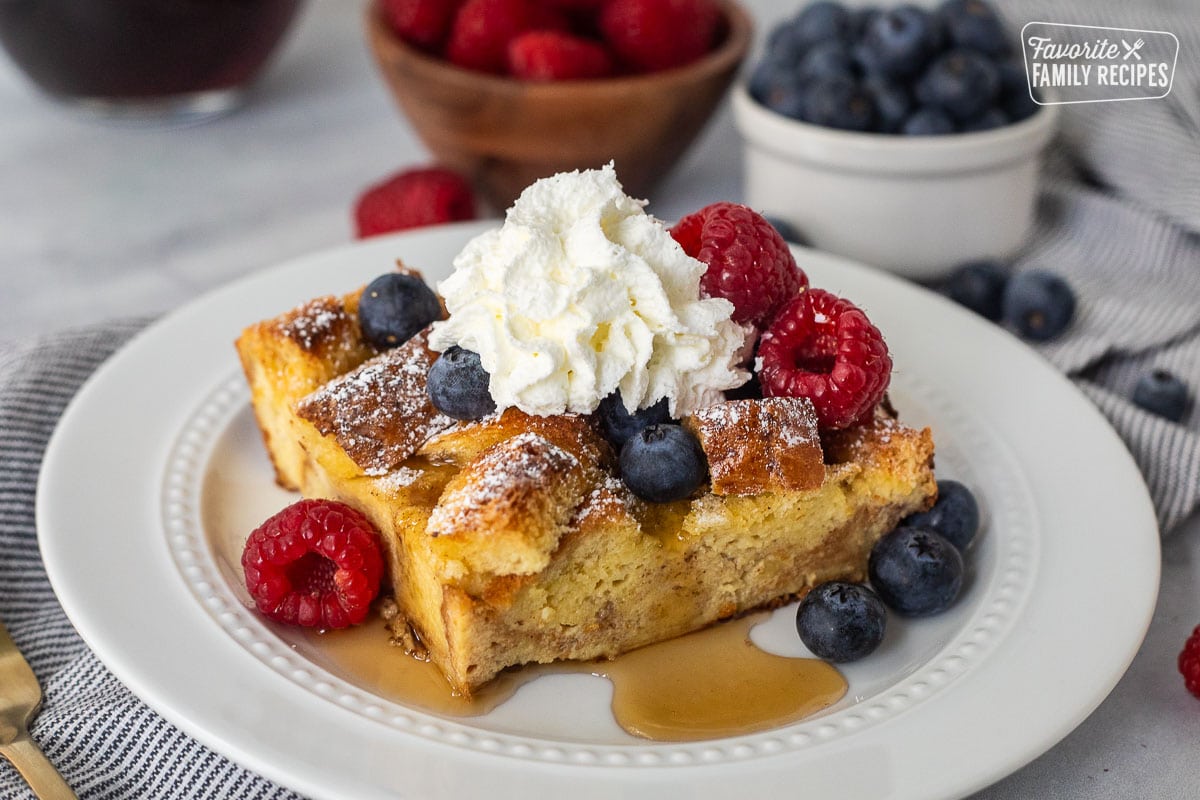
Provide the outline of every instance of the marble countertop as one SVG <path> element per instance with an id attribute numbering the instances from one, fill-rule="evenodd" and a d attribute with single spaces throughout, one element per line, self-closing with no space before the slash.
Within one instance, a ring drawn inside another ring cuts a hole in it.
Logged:
<path id="1" fill-rule="evenodd" d="M 352 240 L 351 207 L 362 189 L 398 169 L 428 163 L 431 158 L 392 102 L 367 53 L 362 32 L 361 2 L 318 0 L 311 2 L 276 61 L 254 88 L 244 109 L 193 128 L 139 129 L 108 124 L 39 97 L 8 60 L 0 56 L 0 306 L 0 340 L 131 314 L 166 311 L 210 288 L 292 257 Z M 736 136 L 726 107 L 674 172 L 649 199 L 652 213 L 670 220 L 712 201 L 740 199 L 740 161 Z M 777 15 L 765 1 L 750 4 L 762 20 Z"/>
<path id="2" fill-rule="evenodd" d="M 199 126 L 175 129 L 122 127 L 102 122 L 41 98 L 6 59 L 0 58 L 0 341 L 123 316 L 159 314 L 240 276 L 299 255 L 351 241 L 351 205 L 365 186 L 400 168 L 426 163 L 430 158 L 385 91 L 363 44 L 360 1 L 312 0 L 277 60 L 239 111 Z M 1200 740 L 1200 707 L 1184 690 L 1173 659 L 1200 613 L 1200 519 L 1195 518 L 1164 545 L 1164 593 L 1147 639 L 1130 670 L 1107 701 L 1056 748 L 977 798 L 1193 796 L 1200 777 L 1194 742 Z M 673 174 L 649 198 L 652 213 L 670 220 L 712 201 L 741 199 L 741 162 L 738 141 L 726 106 Z M 755 0 L 746 3 L 764 28 L 793 9 L 792 5 Z M 1103 620 L 1080 620 L 1081 625 L 1103 625 Z"/>

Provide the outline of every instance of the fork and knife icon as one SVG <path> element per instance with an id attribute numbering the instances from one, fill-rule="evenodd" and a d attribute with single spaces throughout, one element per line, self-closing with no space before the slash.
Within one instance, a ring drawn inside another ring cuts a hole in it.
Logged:
<path id="1" fill-rule="evenodd" d="M 1128 60 L 1132 56 L 1141 62 L 1142 56 L 1138 51 L 1143 47 L 1145 43 L 1143 39 L 1139 38 L 1131 45 L 1125 40 L 1121 38 L 1121 43 L 1126 51 L 1123 56 L 1123 60 Z"/>

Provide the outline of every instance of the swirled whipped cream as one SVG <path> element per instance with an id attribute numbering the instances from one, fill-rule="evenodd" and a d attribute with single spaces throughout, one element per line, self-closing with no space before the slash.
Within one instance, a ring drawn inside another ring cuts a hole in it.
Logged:
<path id="1" fill-rule="evenodd" d="M 429 341 L 435 351 L 457 345 L 477 353 L 490 376 L 490 393 L 500 409 L 514 406 L 530 414 L 588 413 L 617 389 L 630 412 L 666 398 L 675 418 L 723 400 L 722 391 L 742 385 L 749 375 L 738 366 L 747 331 L 731 320 L 732 304 L 723 298 L 701 298 L 699 282 L 706 265 L 686 254 L 660 222 L 644 212 L 645 202 L 626 196 L 611 164 L 601 169 L 561 173 L 529 185 L 507 213 L 504 225 L 473 238 L 454 260 L 454 273 L 437 285 L 449 312 L 449 319 L 434 324 Z"/>

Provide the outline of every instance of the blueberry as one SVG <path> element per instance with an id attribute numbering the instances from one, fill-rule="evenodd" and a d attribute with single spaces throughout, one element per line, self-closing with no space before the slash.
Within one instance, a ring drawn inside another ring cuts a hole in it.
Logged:
<path id="1" fill-rule="evenodd" d="M 821 0 L 807 6 L 790 24 L 795 30 L 794 36 L 807 46 L 811 46 L 821 42 L 833 40 L 848 41 L 852 38 L 854 33 L 852 16 L 848 10 L 839 3 Z"/>
<path id="2" fill-rule="evenodd" d="M 992 321 L 999 321 L 1003 311 L 1003 296 L 1008 277 L 1006 269 L 995 261 L 984 260 L 965 263 L 955 268 L 941 288 L 943 293 L 951 299 Z"/>
<path id="3" fill-rule="evenodd" d="M 381 349 L 398 347 L 441 316 L 442 308 L 436 295 L 420 278 L 398 272 L 384 274 L 371 281 L 363 291 L 359 302 L 358 313 L 362 333 L 370 343 Z"/>
<path id="4" fill-rule="evenodd" d="M 980 514 L 977 501 L 971 491 L 964 485 L 957 481 L 946 479 L 937 481 L 938 496 L 934 505 L 930 510 L 911 515 L 901 522 L 903 526 L 928 529 L 939 534 L 957 548 L 960 552 L 965 551 L 978 532 L 980 521 Z"/>
<path id="5" fill-rule="evenodd" d="M 886 608 L 877 595 L 865 586 L 847 582 L 833 581 L 818 585 L 807 594 L 797 609 L 796 626 L 801 639 L 813 654 L 830 662 L 843 663 L 855 661 L 873 652 L 883 640 L 886 623 Z"/>
<path id="6" fill-rule="evenodd" d="M 995 129 L 1008 124 L 1010 120 L 1006 113 L 1000 109 L 994 107 L 986 110 L 978 116 L 964 122 L 959 128 L 960 132 L 977 132 Z"/>
<path id="7" fill-rule="evenodd" d="M 921 136 L 934 135 L 944 135 L 957 132 L 954 121 L 942 109 L 930 108 L 920 108 L 909 116 L 902 124 L 900 132 L 905 135 L 917 135 Z"/>
<path id="8" fill-rule="evenodd" d="M 453 345 L 442 353 L 430 368 L 427 379 L 427 392 L 435 407 L 448 416 L 461 420 L 471 420 L 478 419 L 494 411 L 496 405 L 489 392 L 489 375 L 483 368 L 478 354 Z"/>
<path id="9" fill-rule="evenodd" d="M 853 78 L 855 74 L 854 60 L 850 52 L 841 42 L 830 41 L 813 45 L 802 57 L 796 69 L 796 76 L 804 82 L 819 78 L 840 77 Z"/>
<path id="10" fill-rule="evenodd" d="M 785 241 L 803 245 L 807 244 L 807 238 L 791 223 L 781 218 L 768 214 L 763 216 L 776 230 Z"/>
<path id="11" fill-rule="evenodd" d="M 850 10 L 850 37 L 852 41 L 860 39 L 864 35 L 872 20 L 882 12 L 881 8 L 874 6 L 864 6 Z"/>
<path id="12" fill-rule="evenodd" d="M 794 68 L 782 65 L 769 59 L 760 63 L 751 74 L 748 87 L 751 94 L 761 104 L 774 111 L 797 120 L 802 116 L 805 87 L 798 77 Z"/>
<path id="13" fill-rule="evenodd" d="M 937 58 L 916 83 L 916 97 L 921 104 L 943 109 L 956 120 L 963 121 L 974 118 L 993 105 L 1000 92 L 1000 78 L 998 69 L 994 63 L 986 57 L 972 51 L 959 49 L 950 51 Z"/>
<path id="14" fill-rule="evenodd" d="M 813 124 L 846 130 L 869 131 L 874 126 L 875 114 L 874 104 L 870 96 L 857 81 L 843 76 L 812 80 L 807 84 L 804 94 L 802 119 Z"/>
<path id="15" fill-rule="evenodd" d="M 1024 65 L 1019 62 L 1004 62 L 999 65 L 998 69 L 1001 81 L 1000 102 L 1003 110 L 1012 122 L 1017 122 L 1032 116 L 1037 110 L 1039 106 L 1033 99 Z"/>
<path id="16" fill-rule="evenodd" d="M 1177 423 L 1183 419 L 1190 402 L 1188 386 L 1180 379 L 1165 369 L 1154 369 L 1140 378 L 1135 386 L 1132 397 L 1133 402 L 1145 410 Z"/>
<path id="17" fill-rule="evenodd" d="M 1059 275 L 1043 270 L 1031 270 L 1014 275 L 1006 286 L 1003 303 L 1003 319 L 1023 337 L 1038 341 L 1046 341 L 1059 335 L 1068 327 L 1074 315 L 1076 303 L 1074 294 L 1069 285 Z"/>
<path id="18" fill-rule="evenodd" d="M 767 40 L 765 55 L 766 59 L 784 66 L 794 67 L 803 56 L 809 45 L 804 39 L 801 31 L 793 21 L 780 24 L 773 29 Z"/>
<path id="19" fill-rule="evenodd" d="M 613 393 L 602 400 L 596 412 L 596 416 L 603 433 L 615 448 L 621 448 L 630 437 L 649 425 L 668 422 L 671 420 L 668 408 L 668 401 L 664 398 L 653 405 L 631 414 L 627 411 L 619 393 Z"/>
<path id="20" fill-rule="evenodd" d="M 913 5 L 903 5 L 877 13 L 870 19 L 855 52 L 866 72 L 899 79 L 907 78 L 920 72 L 939 47 L 940 35 L 936 19 L 926 11 Z"/>
<path id="21" fill-rule="evenodd" d="M 955 46 L 971 49 L 993 57 L 1004 56 L 1010 52 L 1011 44 L 1003 23 L 992 7 L 982 0 L 947 0 L 936 12 L 950 42 Z"/>
<path id="22" fill-rule="evenodd" d="M 964 564 L 959 550 L 933 530 L 901 526 L 881 538 L 872 549 L 868 563 L 868 571 L 872 587 L 887 606 L 906 616 L 924 616 L 937 613 L 949 607 L 959 595 L 963 584 Z"/>
<path id="23" fill-rule="evenodd" d="M 864 81 L 863 86 L 874 102 L 876 113 L 876 130 L 886 133 L 894 133 L 899 131 L 912 110 L 912 97 L 905 87 L 880 76 L 871 76 Z"/>
<path id="24" fill-rule="evenodd" d="M 692 434 L 678 424 L 664 423 L 647 426 L 628 439 L 620 451 L 619 464 L 621 475 L 626 485 L 635 495 L 649 502 L 660 503 L 683 499 L 695 492 L 707 479 L 707 463 L 699 443 Z"/>

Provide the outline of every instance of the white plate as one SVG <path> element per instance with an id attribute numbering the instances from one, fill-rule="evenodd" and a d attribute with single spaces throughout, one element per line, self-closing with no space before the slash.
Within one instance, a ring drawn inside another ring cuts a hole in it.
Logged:
<path id="1" fill-rule="evenodd" d="M 50 580 L 77 630 L 118 678 L 168 719 L 215 750 L 280 783 L 317 798 L 521 798 L 562 792 L 573 798 L 710 798 L 791 796 L 929 798 L 961 796 L 1005 776 L 1049 748 L 1087 716 L 1123 674 L 1147 628 L 1157 594 L 1159 551 L 1155 518 L 1139 472 L 1110 426 L 1070 384 L 1016 339 L 945 300 L 893 277 L 817 253 L 797 253 L 813 284 L 842 293 L 863 307 L 884 332 L 896 362 L 892 395 L 906 420 L 934 427 L 940 477 L 956 476 L 976 489 L 986 518 L 965 595 L 949 613 L 923 621 L 893 620 L 881 650 L 844 670 L 851 687 L 846 699 L 815 718 L 768 733 L 696 744 L 651 744 L 627 737 L 610 719 L 606 681 L 583 675 L 539 678 L 491 715 L 467 720 L 438 718 L 385 701 L 323 669 L 313 654 L 248 610 L 236 567 L 237 547 L 251 527 L 294 498 L 276 487 L 251 418 L 232 343 L 241 328 L 319 294 L 341 293 L 389 269 L 397 256 L 437 280 L 478 225 L 464 225 L 372 240 L 285 264 L 203 297 L 152 326 L 98 370 L 66 411 L 46 453 L 37 502 L 39 539 Z M 782 609 L 754 632 L 768 650 L 804 654 L 792 627 L 792 609 Z"/>

